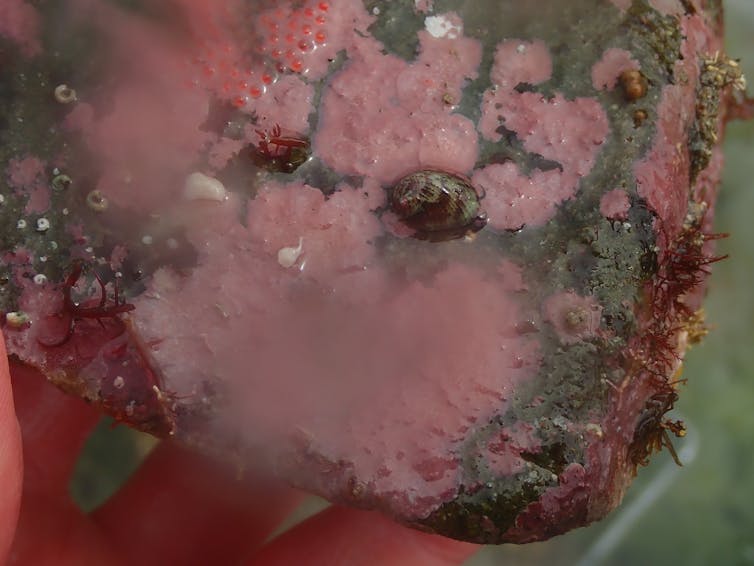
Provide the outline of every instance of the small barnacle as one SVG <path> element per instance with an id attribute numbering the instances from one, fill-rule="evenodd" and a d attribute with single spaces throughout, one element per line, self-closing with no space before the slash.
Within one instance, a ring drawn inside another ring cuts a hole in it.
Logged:
<path id="1" fill-rule="evenodd" d="M 460 238 L 479 231 L 487 224 L 487 215 L 481 210 L 479 194 L 468 179 L 460 175 L 444 171 L 427 169 L 415 172 L 404 177 L 395 184 L 390 193 L 390 208 L 407 226 L 415 230 L 414 237 L 431 241 L 443 241 Z"/>
<path id="2" fill-rule="evenodd" d="M 298 244 L 296 247 L 284 247 L 279 250 L 277 254 L 277 258 L 279 265 L 285 268 L 289 268 L 293 266 L 301 255 L 303 248 L 303 238 L 299 237 Z"/>
<path id="3" fill-rule="evenodd" d="M 23 327 L 30 322 L 30 318 L 28 314 L 22 311 L 14 311 L 6 313 L 5 317 L 7 325 L 11 328 L 18 329 Z"/>
<path id="4" fill-rule="evenodd" d="M 44 217 L 42 217 L 37 219 L 36 224 L 36 228 L 37 232 L 45 232 L 49 229 L 51 225 L 49 220 Z"/>
<path id="5" fill-rule="evenodd" d="M 108 208 L 108 201 L 102 194 L 99 190 L 93 190 L 87 194 L 86 203 L 88 207 L 96 212 L 102 212 Z"/>
<path id="6" fill-rule="evenodd" d="M 634 127 L 640 127 L 645 122 L 648 117 L 646 110 L 641 109 L 637 109 L 633 114 Z"/>
<path id="7" fill-rule="evenodd" d="M 54 96 L 57 102 L 64 104 L 69 104 L 73 102 L 77 101 L 77 94 L 75 90 L 71 88 L 66 84 L 59 84 L 54 90 Z"/>
<path id="8" fill-rule="evenodd" d="M 645 77 L 639 70 L 629 70 L 622 72 L 619 78 L 626 100 L 633 101 L 638 100 L 646 95 L 648 87 L 647 79 Z"/>
<path id="9" fill-rule="evenodd" d="M 62 191 L 70 187 L 72 183 L 72 179 L 68 175 L 64 174 L 56 174 L 51 181 L 51 185 L 52 189 L 58 191 Z"/>
<path id="10" fill-rule="evenodd" d="M 27 221 L 24 219 L 19 219 L 17 222 L 17 228 L 21 230 L 22 230 L 26 229 L 27 225 Z"/>
<path id="11" fill-rule="evenodd" d="M 33 281 L 36 285 L 41 285 L 39 286 L 46 284 L 48 280 L 47 276 L 41 273 L 39 273 L 35 275 L 34 274 Z"/>

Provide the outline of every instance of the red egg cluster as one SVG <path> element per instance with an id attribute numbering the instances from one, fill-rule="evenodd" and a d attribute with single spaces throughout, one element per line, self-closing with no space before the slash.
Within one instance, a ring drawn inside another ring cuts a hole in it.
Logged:
<path id="1" fill-rule="evenodd" d="M 307 73 L 307 61 L 318 48 L 327 43 L 326 25 L 330 4 L 324 1 L 308 2 L 295 10 L 287 3 L 262 12 L 246 13 L 242 3 L 205 1 L 201 2 L 183 0 L 196 38 L 195 44 L 197 52 L 190 61 L 201 71 L 191 84 L 206 88 L 240 108 L 263 95 L 282 73 Z"/>
<path id="2" fill-rule="evenodd" d="M 299 73 L 306 72 L 306 60 L 318 47 L 324 45 L 327 40 L 325 28 L 329 6 L 328 2 L 321 1 L 297 10 L 278 8 L 262 16 L 259 21 L 262 35 L 262 41 L 259 46 L 259 52 L 275 61 L 277 69 L 281 72 L 288 71 Z"/>

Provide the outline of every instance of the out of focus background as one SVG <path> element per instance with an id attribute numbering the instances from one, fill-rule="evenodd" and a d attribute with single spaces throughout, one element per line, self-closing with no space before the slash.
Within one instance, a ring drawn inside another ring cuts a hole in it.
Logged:
<path id="1" fill-rule="evenodd" d="M 606 520 L 544 543 L 521 546 L 485 547 L 466 566 L 563 564 L 616 566 L 642 564 L 727 565 L 754 565 L 754 121 L 747 123 L 730 123 L 725 144 L 727 163 L 716 215 L 716 231 L 730 233 L 730 237 L 719 242 L 718 252 L 730 254 L 730 259 L 715 265 L 706 307 L 710 336 L 688 353 L 683 377 L 687 379 L 675 412 L 689 427 L 688 437 L 675 443 L 684 467 L 677 467 L 666 452 L 655 457 L 649 467 L 641 470 L 622 506 Z M 124 481 L 154 444 L 150 437 L 102 421 L 81 457 L 71 488 L 74 497 L 86 510 L 97 506 Z M 739 58 L 750 82 L 749 93 L 754 91 L 754 0 L 725 0 L 728 54 Z M 292 518 L 290 523 L 322 507 L 323 502 L 313 499 Z"/>

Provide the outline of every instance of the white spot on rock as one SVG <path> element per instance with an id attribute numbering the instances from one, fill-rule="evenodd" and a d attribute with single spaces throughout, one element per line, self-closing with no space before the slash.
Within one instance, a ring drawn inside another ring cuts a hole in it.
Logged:
<path id="1" fill-rule="evenodd" d="M 436 16 L 429 16 L 425 18 L 425 28 L 429 34 L 436 38 L 456 38 L 461 34 L 462 30 L 460 26 L 453 23 L 446 15 L 440 15 Z"/>
<path id="2" fill-rule="evenodd" d="M 206 200 L 222 202 L 227 199 L 227 194 L 224 185 L 218 180 L 198 172 L 194 172 L 187 176 L 184 186 L 183 195 L 185 199 L 190 201 L 199 200 Z"/>
<path id="3" fill-rule="evenodd" d="M 46 275 L 39 273 L 33 277 L 33 282 L 38 285 L 44 285 L 47 281 L 48 280 L 46 276 Z"/>
<path id="4" fill-rule="evenodd" d="M 303 248 L 303 238 L 299 237 L 298 244 L 296 247 L 283 247 L 278 252 L 277 257 L 279 265 L 285 268 L 290 268 L 296 263 L 302 252 Z"/>

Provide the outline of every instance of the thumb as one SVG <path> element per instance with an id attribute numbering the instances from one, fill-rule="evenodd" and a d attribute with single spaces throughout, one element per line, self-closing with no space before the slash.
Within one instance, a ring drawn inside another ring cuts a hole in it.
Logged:
<path id="1" fill-rule="evenodd" d="M 0 474 L 3 484 L 0 494 L 0 564 L 7 563 L 8 553 L 12 543 L 17 522 L 22 488 L 22 456 L 20 431 L 14 408 L 13 396 L 11 386 L 9 368 L 4 342 L 0 334 Z"/>

